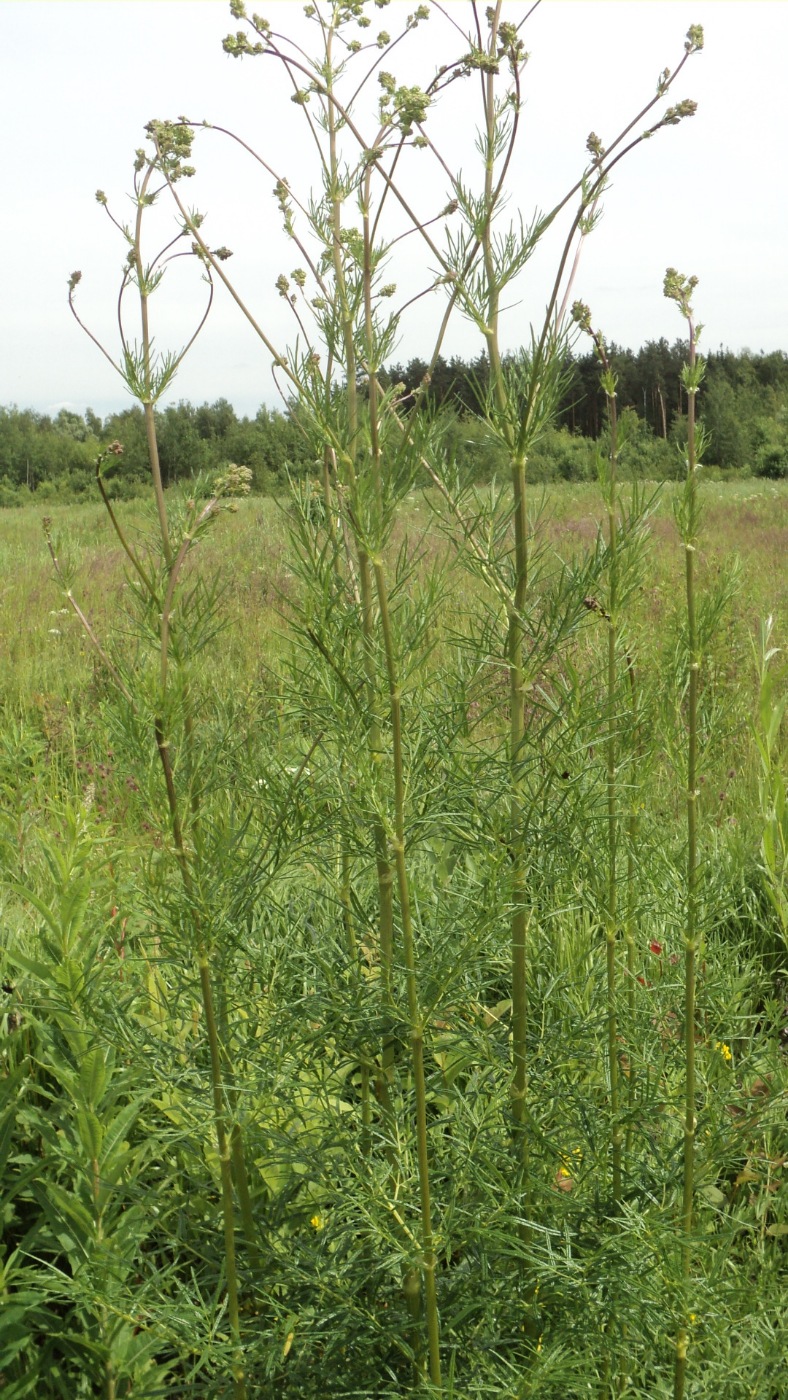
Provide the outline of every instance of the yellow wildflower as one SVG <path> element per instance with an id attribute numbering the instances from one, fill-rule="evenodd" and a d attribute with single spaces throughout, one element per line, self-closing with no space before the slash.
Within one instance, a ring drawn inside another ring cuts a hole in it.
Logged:
<path id="1" fill-rule="evenodd" d="M 566 1177 L 571 1176 L 572 1172 L 571 1169 L 576 1168 L 582 1163 L 583 1157 L 583 1152 L 581 1148 L 576 1147 L 569 1153 L 561 1153 L 561 1161 L 562 1165 L 559 1170 L 559 1174 Z"/>

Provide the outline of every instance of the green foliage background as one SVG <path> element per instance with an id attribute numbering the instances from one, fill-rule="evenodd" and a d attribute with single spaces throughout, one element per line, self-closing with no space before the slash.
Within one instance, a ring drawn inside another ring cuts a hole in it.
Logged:
<path id="1" fill-rule="evenodd" d="M 136 406 L 101 419 L 88 408 L 83 415 L 64 408 L 54 417 L 9 405 L 0 409 L 0 507 L 23 505 L 36 493 L 38 501 L 88 499 L 95 488 L 93 466 L 97 453 L 114 439 L 124 442 L 123 466 L 107 473 L 107 488 L 114 499 L 128 499 L 145 490 L 148 470 L 143 414 Z M 181 401 L 158 410 L 157 421 L 163 478 L 168 485 L 221 468 L 230 460 L 250 466 L 254 491 L 272 495 L 283 488 L 288 473 L 299 478 L 314 468 L 308 439 L 290 414 L 261 407 L 254 418 L 239 416 L 226 398 L 197 406 Z M 709 436 L 708 467 L 728 473 L 778 479 L 788 476 L 788 354 L 720 351 L 708 354 L 706 380 L 699 398 L 699 413 Z M 611 345 L 610 356 L 617 373 L 620 406 L 637 416 L 638 424 L 626 469 L 627 474 L 657 481 L 679 476 L 683 467 L 677 448 L 686 432 L 686 396 L 680 392 L 680 373 L 687 346 L 662 340 L 647 343 L 636 353 Z M 530 479 L 537 482 L 594 480 L 594 444 L 604 429 L 604 397 L 599 388 L 598 363 L 593 355 L 576 355 L 567 360 L 568 381 L 554 425 L 528 463 Z M 453 417 L 449 440 L 459 469 L 483 482 L 505 471 L 504 455 L 478 419 L 478 397 L 486 382 L 485 362 L 440 358 L 432 371 L 430 403 Z M 402 383 L 410 393 L 418 389 L 428 365 L 418 358 L 390 366 L 383 382 Z"/>

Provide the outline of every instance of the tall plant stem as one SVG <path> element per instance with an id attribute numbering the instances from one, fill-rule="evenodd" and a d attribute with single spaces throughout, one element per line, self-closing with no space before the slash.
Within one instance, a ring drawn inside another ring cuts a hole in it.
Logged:
<path id="1" fill-rule="evenodd" d="M 348 959 L 359 970 L 359 951 L 353 915 L 351 894 L 352 886 L 352 861 L 347 845 L 345 832 L 341 830 L 338 837 L 338 871 L 339 893 Z M 361 1154 L 365 1159 L 369 1157 L 371 1148 L 372 1113 L 369 1052 L 366 1045 L 362 1048 L 359 1063 L 362 1119 L 361 1140 Z M 340 764 L 340 773 L 344 772 L 344 758 Z"/>
<path id="2" fill-rule="evenodd" d="M 224 988 L 219 977 L 219 1002 L 221 1010 L 221 1061 L 226 1073 L 227 1102 L 232 1118 L 229 1134 L 234 1176 L 240 1205 L 245 1238 L 252 1258 L 257 1259 L 257 1234 L 254 1223 L 241 1127 L 236 1114 L 237 1096 L 229 1047 L 229 1037 Z M 169 745 L 164 742 L 164 702 L 168 680 L 170 622 L 179 574 L 193 541 L 193 536 L 187 533 L 170 567 L 160 622 L 162 712 L 156 722 L 157 743 L 164 769 L 171 812 L 177 814 L 177 798 L 169 755 Z M 183 709 L 185 765 L 190 794 L 190 832 L 199 859 L 200 850 L 200 794 L 196 779 L 194 721 L 189 680 L 184 675 L 181 682 L 181 694 Z M 191 886 L 190 867 L 184 844 L 181 824 L 179 818 L 173 825 L 180 863 L 188 894 Z M 198 517 L 198 522 L 211 515 L 216 505 L 216 498 L 211 498 Z"/>
<path id="3" fill-rule="evenodd" d="M 525 737 L 525 686 L 523 618 L 528 582 L 527 525 L 525 463 L 522 458 L 513 462 L 513 483 L 515 506 L 515 561 L 516 575 L 514 605 L 510 610 L 507 647 L 510 689 L 510 822 L 509 847 L 512 864 L 512 905 L 511 928 L 513 1070 L 511 1097 L 514 1153 L 526 1187 L 529 1150 L 526 1125 L 527 1091 L 527 934 L 528 929 L 526 856 L 522 826 L 523 749 Z"/>
<path id="4" fill-rule="evenodd" d="M 236 1400 L 247 1400 L 241 1352 L 238 1282 L 235 1246 L 235 1228 L 231 1158 L 222 1067 L 222 1053 L 213 995 L 207 951 L 202 931 L 197 927 L 197 963 L 209 1050 L 214 1119 L 220 1168 L 228 1310 L 228 1317 L 235 1355 L 233 1363 L 233 1393 Z M 179 812 L 168 742 L 165 736 L 161 719 L 156 720 L 156 741 L 164 776 L 176 855 L 187 897 L 193 902 L 195 892 Z"/>
<path id="5" fill-rule="evenodd" d="M 208 947 L 195 906 L 196 893 L 190 859 L 186 845 L 170 751 L 170 740 L 165 725 L 169 653 L 170 621 L 179 574 L 193 538 L 186 534 L 175 559 L 167 542 L 169 576 L 160 619 L 160 708 L 154 722 L 155 739 L 164 778 L 176 857 L 187 899 L 193 911 L 197 965 L 209 1050 L 214 1121 L 219 1156 L 227 1288 L 228 1318 L 234 1353 L 232 1367 L 234 1400 L 247 1400 L 241 1346 L 238 1277 L 235 1244 L 235 1217 L 233 1191 L 232 1159 L 235 1155 L 243 1206 L 245 1230 L 250 1243 L 255 1237 L 240 1134 L 233 1145 L 233 1129 L 229 1122 L 222 1060 L 230 1051 L 223 1050 L 215 1008 L 208 956 Z M 194 737 L 188 683 L 184 686 L 186 706 L 185 742 L 189 751 L 187 769 L 193 772 L 193 749 Z M 193 785 L 190 812 L 193 829 L 199 829 L 198 794 Z M 216 506 L 213 498 L 200 514 L 204 516 Z"/>
<path id="6" fill-rule="evenodd" d="M 394 835 L 393 846 L 405 965 L 409 1031 L 416 1104 L 416 1140 L 421 1216 L 421 1279 L 408 1270 L 404 1280 L 404 1291 L 415 1328 L 419 1320 L 419 1286 L 423 1278 L 430 1381 L 441 1389 L 440 1335 L 436 1280 L 436 1259 L 432 1227 L 426 1084 L 424 1065 L 424 1028 L 418 992 L 415 946 L 405 844 L 405 788 L 401 694 L 382 558 L 375 557 L 373 568 L 388 684 L 394 797 Z M 373 315 L 372 234 L 370 223 L 370 176 L 368 172 L 363 189 L 363 268 L 364 326 L 369 394 L 369 430 L 374 494 L 380 543 L 384 535 L 382 453 L 380 430 L 380 390 Z M 414 1346 L 418 1378 L 419 1346 Z"/>
<path id="7" fill-rule="evenodd" d="M 213 1111 L 220 1166 L 228 1318 L 231 1337 L 231 1369 L 234 1400 L 247 1400 L 240 1332 L 238 1273 L 236 1266 L 232 1158 L 235 1162 L 247 1236 L 251 1241 L 254 1231 L 240 1135 L 228 1126 L 228 1104 L 223 1073 L 223 1056 L 231 1072 L 227 1036 L 223 1047 L 216 1014 L 209 962 L 211 939 L 199 910 L 200 828 L 200 796 L 191 698 L 187 672 L 180 670 L 180 696 L 183 727 L 182 772 L 183 812 L 180 807 L 172 754 L 168 697 L 168 666 L 171 651 L 170 624 L 180 572 L 195 536 L 185 533 L 176 556 L 171 543 L 157 439 L 154 406 L 164 386 L 204 326 L 207 310 L 184 350 L 157 372 L 150 329 L 149 298 L 161 279 L 163 267 L 157 265 L 181 235 L 170 241 L 147 268 L 142 258 L 142 226 L 144 213 L 157 196 L 148 192 L 154 170 L 167 168 L 157 144 L 157 158 L 148 162 L 143 176 L 144 155 L 135 163 L 134 200 L 136 211 L 133 233 L 109 215 L 130 246 L 118 301 L 118 321 L 124 357 L 117 364 L 90 331 L 86 332 L 117 371 L 143 407 L 150 472 L 160 528 L 162 568 L 149 559 L 145 566 L 129 543 L 110 502 L 100 474 L 105 457 L 123 452 L 120 444 L 114 444 L 95 462 L 98 484 L 112 526 L 142 586 L 148 607 L 159 620 L 159 693 L 153 720 L 155 744 L 163 775 L 175 857 L 181 876 L 192 929 L 192 951 L 199 979 L 210 1058 Z M 121 304 L 128 283 L 136 281 L 141 325 L 141 354 L 131 350 L 124 332 Z M 219 501 L 214 497 L 192 523 L 194 529 L 207 524 Z M 69 282 L 69 304 L 79 324 L 83 325 L 74 308 L 73 292 L 82 274 L 74 273 Z M 105 656 L 119 690 L 133 706 L 133 697 Z M 107 1373 L 106 1396 L 116 1395 L 115 1376 Z M 104 655 L 82 613 L 73 605 L 100 654 Z M 177 158 L 164 176 L 171 189 Z M 47 536 L 56 569 L 58 565 L 51 539 Z M 99 191 L 99 202 L 106 205 L 106 197 Z"/>
<path id="8" fill-rule="evenodd" d="M 242 1129 L 238 1114 L 239 1094 L 229 1042 L 229 1018 L 227 1006 L 226 983 L 222 971 L 216 973 L 217 1000 L 219 1012 L 218 1017 L 222 1055 L 222 1072 L 230 1123 L 229 1134 L 233 1180 L 240 1210 L 242 1228 L 249 1259 L 255 1267 L 260 1264 L 259 1246 L 247 1171 Z"/>
<path id="9" fill-rule="evenodd" d="M 515 577 L 513 594 L 509 597 L 506 654 L 509 678 L 510 708 L 509 760 L 510 802 L 509 852 L 511 861 L 511 952 L 513 1065 L 511 1095 L 513 1151 L 521 1186 L 527 1191 L 529 1150 L 526 1123 L 527 1093 L 527 932 L 528 928 L 526 851 L 522 827 L 526 681 L 524 616 L 528 589 L 528 532 L 525 453 L 520 449 L 513 431 L 499 342 L 499 293 L 492 239 L 492 224 L 496 202 L 495 169 L 496 129 L 495 72 L 489 70 L 482 78 L 485 125 L 485 223 L 481 239 L 486 289 L 485 326 L 484 330 L 495 409 L 510 454 L 514 515 L 515 553 Z M 499 1 L 491 15 L 488 54 L 496 57 L 501 6 Z M 527 1237 L 527 1228 L 521 1227 L 521 1235 Z"/>
<path id="10" fill-rule="evenodd" d="M 687 822 L 688 839 L 684 1017 L 685 1091 L 683 1178 L 681 1221 L 682 1242 L 681 1255 L 682 1278 L 687 1286 L 691 1272 L 696 1122 L 695 1107 L 695 1014 L 697 934 L 697 705 L 699 671 L 695 609 L 694 566 L 695 544 L 685 543 L 685 567 L 690 665 L 688 707 Z M 682 1400 L 684 1393 L 688 1339 L 686 1317 L 678 1335 L 674 1394 L 676 1400 Z M 690 399 L 690 422 L 693 416 L 694 397 Z M 685 1298 L 684 1309 L 686 1316 L 687 1306 Z"/>
<path id="11" fill-rule="evenodd" d="M 402 930 L 404 960 L 405 964 L 410 1042 L 416 1102 L 416 1134 L 421 1213 L 422 1270 L 424 1283 L 424 1300 L 427 1328 L 430 1378 L 434 1386 L 441 1388 L 440 1337 L 436 1282 L 436 1259 L 432 1227 L 427 1118 L 426 1081 L 424 1067 L 424 1027 L 418 993 L 414 936 L 405 850 L 405 791 L 402 737 L 401 694 L 397 673 L 384 573 L 381 563 L 375 563 L 375 579 L 385 650 L 391 711 L 395 822 L 393 844 Z"/>
<path id="12" fill-rule="evenodd" d="M 618 805 L 617 782 L 618 748 L 617 726 L 618 554 L 617 439 L 617 424 L 615 391 L 611 383 L 607 395 L 611 433 L 608 492 L 609 592 L 607 678 L 607 768 L 608 870 L 605 923 L 607 988 L 608 1054 L 609 1063 L 613 1210 L 617 1213 L 620 1205 L 622 1185 L 622 1130 L 620 1120 L 619 1061 L 617 1007 L 617 967 L 618 945 L 617 902 Z"/>
<path id="13" fill-rule="evenodd" d="M 691 1275 L 696 1132 L 695 1010 L 698 951 L 698 699 L 700 660 L 695 589 L 695 562 L 698 525 L 696 430 L 696 396 L 703 369 L 696 359 L 696 331 L 689 299 L 697 279 L 682 279 L 670 268 L 665 280 L 665 293 L 679 303 L 689 328 L 689 357 L 682 377 L 688 396 L 687 476 L 682 524 L 682 537 L 685 554 L 688 660 L 687 772 L 686 812 L 687 824 L 684 1029 L 685 1083 L 683 1166 L 683 1184 L 680 1223 L 681 1235 L 682 1317 L 677 1337 L 673 1400 L 684 1400 L 689 1336 L 689 1286 Z"/>
<path id="14" fill-rule="evenodd" d="M 622 1132 L 620 1118 L 618 1030 L 616 997 L 617 989 L 617 956 L 618 950 L 616 869 L 618 838 L 617 787 L 617 758 L 616 715 L 615 711 L 617 674 L 616 661 L 616 626 L 612 612 L 608 627 L 608 663 L 607 667 L 608 707 L 607 769 L 608 873 L 605 919 L 607 994 L 608 1049 L 610 1092 L 612 1179 L 613 1209 L 617 1211 L 620 1203 L 622 1182 Z M 611 515 L 611 526 L 614 538 L 616 526 Z"/>
<path id="15" fill-rule="evenodd" d="M 591 336 L 602 369 L 601 382 L 606 399 L 610 438 L 607 467 L 601 470 L 607 510 L 608 556 L 608 605 L 605 611 L 595 599 L 586 599 L 587 605 L 604 616 L 607 626 L 606 727 L 607 874 L 604 907 L 609 1085 L 610 1103 L 610 1143 L 613 1213 L 619 1214 L 622 1190 L 622 1157 L 623 1135 L 620 1117 L 620 1080 L 617 987 L 619 937 L 617 899 L 618 883 L 619 807 L 618 786 L 619 742 L 618 732 L 619 554 L 618 432 L 616 378 L 611 366 L 603 337 L 592 327 L 590 310 L 584 303 L 576 302 L 572 309 L 573 320 Z M 634 960 L 633 955 L 629 967 L 631 981 Z"/>
<path id="16" fill-rule="evenodd" d="M 168 566 L 172 563 L 172 554 L 158 448 L 154 410 L 154 390 L 152 374 L 151 343 L 149 320 L 149 291 L 141 250 L 141 233 L 143 212 L 146 205 L 147 188 L 153 172 L 153 165 L 149 165 L 138 193 L 133 252 L 140 306 L 143 364 L 143 381 L 144 397 L 142 401 L 146 433 L 147 448 L 165 561 Z"/>
<path id="17" fill-rule="evenodd" d="M 685 567 L 690 665 L 688 708 L 687 822 L 688 839 L 684 1017 L 685 1021 L 685 1091 L 683 1181 L 681 1219 L 682 1244 L 681 1253 L 682 1277 L 686 1288 L 691 1274 L 696 1119 L 695 1110 L 695 1013 L 697 934 L 697 704 L 699 671 L 695 611 L 694 576 L 694 542 L 685 545 Z M 684 1304 L 685 1318 L 678 1334 L 674 1394 L 676 1400 L 681 1400 L 684 1394 L 688 1340 L 686 1298 Z M 690 420 L 694 406 L 694 398 L 690 398 Z"/>
<path id="18" fill-rule="evenodd" d="M 208 958 L 204 948 L 200 947 L 197 959 L 211 1065 L 212 1092 L 220 1167 L 223 1213 L 225 1259 L 227 1282 L 228 1317 L 234 1350 L 233 1381 L 235 1400 L 245 1400 L 247 1395 L 240 1342 L 239 1293 L 236 1260 L 231 1148 L 228 1130 L 222 1067 L 221 1048 L 215 1011 Z"/>
<path id="19" fill-rule="evenodd" d="M 339 303 L 345 359 L 348 431 L 348 441 L 344 464 L 349 474 L 351 490 L 356 484 L 355 462 L 359 444 L 359 416 L 356 377 L 357 370 L 352 311 L 348 295 L 343 263 L 339 160 L 337 146 L 337 120 L 331 73 L 333 31 L 329 30 L 326 41 L 327 99 L 327 119 L 329 139 L 329 177 L 332 218 L 332 249 L 334 273 Z M 358 554 L 358 582 L 361 606 L 363 658 L 368 716 L 368 747 L 375 781 L 379 781 L 383 760 L 383 754 L 375 661 L 375 606 L 371 564 L 368 551 L 363 541 L 357 538 Z M 393 917 L 393 875 L 384 825 L 377 816 L 372 823 L 376 865 L 379 913 L 379 945 L 384 1016 L 391 1014 L 394 922 Z M 390 1087 L 394 1056 L 394 1042 L 387 1034 L 382 1045 L 376 1089 L 385 1117 L 390 1120 Z"/>
<path id="20" fill-rule="evenodd" d="M 624 1148 L 625 1160 L 629 1169 L 633 1135 L 633 1114 L 637 1081 L 635 1059 L 633 1054 L 636 1010 L 636 952 L 635 929 L 636 873 L 636 854 L 639 827 L 638 790 L 634 786 L 630 796 L 627 830 L 627 869 L 625 933 L 628 1029 L 629 1043 L 627 1093 L 628 1121 Z M 630 687 L 633 746 L 635 761 L 642 756 L 638 707 L 637 683 L 632 658 L 627 656 L 627 669 Z"/>
<path id="21" fill-rule="evenodd" d="M 233 1400 L 245 1400 L 247 1395 L 241 1351 L 238 1278 L 235 1245 L 235 1224 L 230 1140 L 222 1063 L 222 1049 L 214 1003 L 207 948 L 203 933 L 197 924 L 196 957 L 209 1050 L 214 1121 L 219 1155 L 227 1287 L 228 1318 L 234 1351 L 233 1372 Z M 195 889 L 182 829 L 168 743 L 164 735 L 161 719 L 156 721 L 156 741 L 164 775 L 176 854 L 187 898 L 194 902 Z"/>

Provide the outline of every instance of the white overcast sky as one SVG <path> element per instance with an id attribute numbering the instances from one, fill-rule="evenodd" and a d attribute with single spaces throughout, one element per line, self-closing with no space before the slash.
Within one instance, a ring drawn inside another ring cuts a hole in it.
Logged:
<path id="1" fill-rule="evenodd" d="M 662 277 L 668 264 L 700 277 L 696 300 L 707 346 L 788 350 L 788 184 L 786 180 L 788 4 L 758 0 L 543 0 L 523 31 L 531 57 L 525 73 L 523 138 L 512 168 L 510 214 L 545 209 L 573 183 L 585 164 L 585 138 L 594 129 L 606 145 L 652 96 L 660 70 L 677 66 L 689 24 L 703 24 L 706 50 L 690 60 L 668 100 L 697 99 L 698 115 L 643 145 L 617 169 L 599 227 L 584 249 L 574 293 L 587 301 L 607 338 L 635 348 L 647 340 L 683 333 L 676 307 L 662 298 Z M 237 131 L 303 195 L 314 182 L 315 168 L 294 107 L 271 59 L 233 60 L 221 51 L 223 35 L 238 28 L 224 0 L 0 0 L 0 109 L 4 139 L 0 248 L 3 270 L 0 402 L 51 412 L 63 406 L 105 414 L 128 403 L 128 393 L 67 313 L 66 282 L 72 270 L 82 269 L 79 309 L 115 351 L 112 314 L 125 250 L 93 196 L 102 187 L 120 218 L 128 218 L 131 163 L 150 117 L 201 117 Z M 206 237 L 235 251 L 228 268 L 277 346 L 291 338 L 292 326 L 273 283 L 300 261 L 282 239 L 270 178 L 211 132 L 196 143 L 197 178 L 182 185 L 191 204 L 207 212 Z M 268 355 L 221 288 L 208 327 L 179 373 L 168 400 L 230 400 L 243 413 L 276 400 Z M 386 61 L 401 82 L 425 86 L 439 65 L 462 52 L 459 38 L 437 14 Z M 152 313 L 158 345 L 177 347 L 188 337 L 203 288 L 186 258 L 176 266 Z M 558 245 L 554 237 L 533 259 L 513 294 L 504 325 L 508 345 L 520 343 L 546 302 Z M 475 179 L 476 87 L 457 83 L 434 125 L 447 154 Z M 443 303 L 434 292 L 405 318 L 395 359 L 428 354 Z M 413 153 L 408 188 L 426 218 L 448 199 L 447 181 L 428 153 Z M 398 248 L 408 256 L 391 270 L 403 296 L 429 280 L 429 264 L 412 237 Z M 306 34 L 301 5 L 295 0 L 250 0 L 279 30 Z M 370 10 L 373 36 L 383 26 L 394 34 L 416 1 Z M 446 353 L 478 354 L 477 333 L 459 320 L 446 341 Z M 446 7 L 460 25 L 469 24 L 470 5 L 452 2 Z M 510 17 L 520 19 L 529 6 L 510 4 Z M 170 211 L 161 206 L 162 227 L 173 228 Z"/>

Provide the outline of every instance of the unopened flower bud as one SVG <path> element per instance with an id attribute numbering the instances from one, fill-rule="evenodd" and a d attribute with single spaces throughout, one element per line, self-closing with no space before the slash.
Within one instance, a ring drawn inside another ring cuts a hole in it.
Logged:
<path id="1" fill-rule="evenodd" d="M 586 146 L 587 152 L 600 161 L 604 154 L 604 148 L 600 139 L 596 133 L 592 131 L 587 138 Z"/>
<path id="2" fill-rule="evenodd" d="M 571 310 L 571 317 L 574 323 L 587 333 L 591 333 L 591 311 L 587 304 L 578 300 L 573 303 Z"/>

